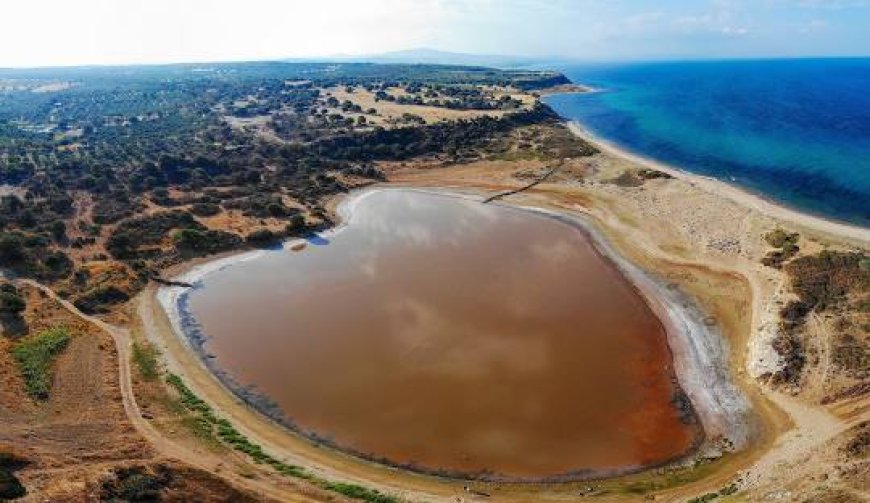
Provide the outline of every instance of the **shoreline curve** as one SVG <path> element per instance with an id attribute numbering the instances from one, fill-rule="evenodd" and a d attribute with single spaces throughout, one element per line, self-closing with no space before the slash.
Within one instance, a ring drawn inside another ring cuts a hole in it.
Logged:
<path id="1" fill-rule="evenodd" d="M 704 191 L 724 198 L 737 204 L 778 220 L 821 233 L 858 242 L 870 246 L 870 228 L 835 220 L 787 206 L 744 188 L 710 176 L 697 174 L 627 150 L 590 132 L 581 122 L 571 118 L 563 117 L 566 126 L 577 137 L 591 144 L 605 153 L 643 167 L 664 172 Z"/>
<path id="2" fill-rule="evenodd" d="M 730 450 L 739 450 L 747 446 L 751 435 L 750 420 L 752 412 L 749 402 L 732 380 L 728 364 L 729 347 L 721 333 L 704 322 L 706 315 L 689 296 L 667 285 L 624 257 L 593 224 L 580 216 L 529 206 L 497 204 L 506 209 L 531 212 L 547 218 L 553 218 L 586 235 L 600 255 L 614 266 L 631 286 L 636 289 L 664 327 L 678 387 L 689 399 L 693 413 L 701 423 L 701 440 L 685 454 L 653 465 L 617 467 L 573 472 L 542 477 L 528 478 L 487 473 L 465 473 L 399 463 L 331 444 L 323 438 L 300 429 L 267 397 L 237 382 L 219 367 L 202 347 L 207 339 L 185 306 L 188 289 L 177 286 L 159 286 L 154 296 L 169 321 L 173 334 L 230 396 L 245 403 L 262 417 L 303 441 L 384 466 L 421 474 L 460 480 L 519 483 L 559 483 L 624 476 L 666 466 L 680 465 L 701 456 L 721 454 L 723 444 Z M 378 187 L 351 192 L 336 208 L 340 223 L 318 235 L 334 236 L 353 220 L 353 209 L 360 200 L 378 191 L 391 190 L 409 190 L 469 200 L 480 200 L 477 196 L 445 190 L 409 187 L 393 188 Z M 270 250 L 252 250 L 189 266 L 171 279 L 201 286 L 203 277 L 240 262 L 256 259 Z M 283 243 L 284 251 L 302 240 L 294 238 Z"/>

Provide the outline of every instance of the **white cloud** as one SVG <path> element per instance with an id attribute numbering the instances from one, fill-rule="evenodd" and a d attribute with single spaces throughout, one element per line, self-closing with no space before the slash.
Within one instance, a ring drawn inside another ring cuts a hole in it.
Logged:
<path id="1" fill-rule="evenodd" d="M 264 59 L 374 53 L 420 47 L 475 53 L 597 58 L 774 54 L 865 54 L 870 46 L 869 15 L 870 0 L 671 0 L 664 2 L 639 2 L 632 0 L 96 0 L 2 0 L 0 10 L 4 24 L 0 32 L 0 66 L 16 66 Z M 803 44 L 797 33 L 815 33 L 811 44 Z"/>
<path id="2" fill-rule="evenodd" d="M 821 19 L 814 19 L 799 27 L 799 31 L 804 34 L 812 34 L 826 31 L 831 25 L 825 20 Z"/>
<path id="3" fill-rule="evenodd" d="M 450 11 L 442 0 L 371 0 L 367 1 L 341 0 L 299 1 L 237 0 L 150 0 L 146 2 L 100 0 L 66 1 L 38 0 L 11 0 L 3 3 L 0 12 L 6 22 L 0 34 L 0 47 L 16 49 L 0 51 L 0 65 L 25 65 L 142 62 L 229 59 L 253 59 L 375 52 L 428 44 Z"/>
<path id="4" fill-rule="evenodd" d="M 745 27 L 739 27 L 725 26 L 720 28 L 720 32 L 726 35 L 731 36 L 740 36 L 745 35 L 749 33 L 749 29 Z"/>
<path id="5" fill-rule="evenodd" d="M 793 0 L 792 3 L 799 7 L 817 9 L 831 9 L 835 10 L 870 7 L 870 1 L 866 0 Z"/>

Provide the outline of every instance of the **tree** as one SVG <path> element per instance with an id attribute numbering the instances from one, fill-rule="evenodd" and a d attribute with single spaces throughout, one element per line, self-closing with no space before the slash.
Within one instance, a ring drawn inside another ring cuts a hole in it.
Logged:
<path id="1" fill-rule="evenodd" d="M 271 244 L 276 241 L 277 237 L 274 232 L 268 229 L 259 229 L 248 234 L 245 239 L 250 244 L 256 246 L 266 246 Z"/>
<path id="2" fill-rule="evenodd" d="M 11 315 L 16 315 L 22 312 L 26 309 L 26 301 L 16 292 L 0 291 L 0 314 Z"/>
<path id="3" fill-rule="evenodd" d="M 21 237 L 17 234 L 6 233 L 0 236 L 0 265 L 9 265 L 22 261 L 26 256 L 26 251 Z"/>
<path id="4" fill-rule="evenodd" d="M 300 233 L 305 230 L 306 226 L 306 222 L 303 215 L 298 213 L 290 217 L 290 222 L 287 224 L 286 229 L 287 234 L 291 235 Z"/>
<path id="5" fill-rule="evenodd" d="M 59 242 L 65 237 L 66 233 L 66 226 L 64 222 L 60 220 L 56 220 L 50 224 L 50 231 L 54 239 Z"/>

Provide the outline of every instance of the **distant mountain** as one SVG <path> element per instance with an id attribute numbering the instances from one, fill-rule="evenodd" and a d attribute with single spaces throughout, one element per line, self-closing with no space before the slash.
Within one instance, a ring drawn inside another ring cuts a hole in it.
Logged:
<path id="1" fill-rule="evenodd" d="M 450 52 L 426 48 L 395 51 L 371 55 L 350 56 L 346 55 L 336 55 L 320 59 L 330 61 L 355 62 L 388 63 L 421 64 L 461 65 L 468 66 L 482 66 L 502 68 L 515 68 L 540 63 L 541 59 L 519 56 L 495 55 L 485 55 Z"/>

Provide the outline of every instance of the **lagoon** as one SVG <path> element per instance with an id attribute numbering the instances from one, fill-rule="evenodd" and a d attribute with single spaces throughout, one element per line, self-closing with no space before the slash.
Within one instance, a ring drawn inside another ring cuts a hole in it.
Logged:
<path id="1" fill-rule="evenodd" d="M 206 361 L 238 394 L 272 404 L 263 410 L 301 434 L 360 456 L 421 471 L 462 476 L 538 479 L 629 471 L 674 460 L 690 452 L 702 436 L 701 427 L 674 374 L 665 328 L 636 289 L 598 249 L 586 231 L 544 214 L 447 195 L 393 189 L 370 191 L 352 198 L 346 208 L 346 225 L 296 252 L 284 249 L 264 252 L 206 274 L 179 301 L 188 329 L 203 337 L 200 348 Z"/>

